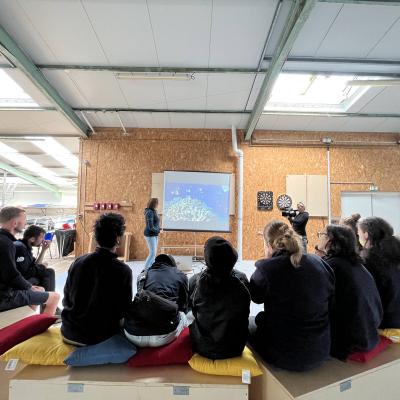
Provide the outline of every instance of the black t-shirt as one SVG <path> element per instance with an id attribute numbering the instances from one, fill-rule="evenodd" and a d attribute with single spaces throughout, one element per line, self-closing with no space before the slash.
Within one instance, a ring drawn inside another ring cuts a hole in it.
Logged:
<path id="1" fill-rule="evenodd" d="M 295 232 L 301 236 L 307 236 L 306 231 L 306 227 L 309 217 L 309 213 L 305 211 L 306 212 L 298 213 L 295 217 L 290 219 L 290 223 L 291 223 Z"/>

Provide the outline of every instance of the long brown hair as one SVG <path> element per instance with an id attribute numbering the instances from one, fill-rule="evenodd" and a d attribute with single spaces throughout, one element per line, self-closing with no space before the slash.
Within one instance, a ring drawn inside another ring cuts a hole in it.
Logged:
<path id="1" fill-rule="evenodd" d="M 269 223 L 265 226 L 263 234 L 264 236 L 264 240 L 271 245 L 274 250 L 283 250 L 287 251 L 290 255 L 290 260 L 294 268 L 299 267 L 303 252 L 299 236 L 285 223 L 281 221 L 275 220 Z"/>
<path id="2" fill-rule="evenodd" d="M 158 205 L 158 198 L 150 198 L 150 199 L 147 204 L 147 208 L 155 209 Z"/>

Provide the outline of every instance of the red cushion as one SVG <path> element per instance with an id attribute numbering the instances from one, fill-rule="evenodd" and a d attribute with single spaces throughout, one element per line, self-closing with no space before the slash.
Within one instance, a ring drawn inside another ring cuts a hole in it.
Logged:
<path id="1" fill-rule="evenodd" d="M 47 330 L 58 318 L 44 314 L 37 314 L 25 318 L 4 328 L 0 329 L 0 355 L 16 345 L 30 338 Z"/>
<path id="2" fill-rule="evenodd" d="M 192 345 L 190 337 L 189 328 L 185 328 L 177 339 L 171 343 L 162 347 L 152 348 L 148 347 L 139 349 L 136 355 L 134 355 L 128 362 L 129 367 L 157 366 L 162 365 L 187 364 L 192 356 Z"/>
<path id="3" fill-rule="evenodd" d="M 376 356 L 382 351 L 386 349 L 391 343 L 391 341 L 385 337 L 381 336 L 380 337 L 380 341 L 377 345 L 376 347 L 369 351 L 365 352 L 358 352 L 352 353 L 348 356 L 347 360 L 355 361 L 364 363 L 367 362 Z"/>

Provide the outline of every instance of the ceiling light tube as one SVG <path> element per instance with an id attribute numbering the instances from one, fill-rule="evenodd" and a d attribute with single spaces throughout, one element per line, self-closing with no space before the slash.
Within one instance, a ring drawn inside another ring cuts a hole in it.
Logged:
<path id="1" fill-rule="evenodd" d="M 377 80 L 352 80 L 347 82 L 348 87 L 349 86 L 368 86 L 372 87 L 389 86 L 399 86 L 400 84 L 400 79 L 379 79 Z"/>

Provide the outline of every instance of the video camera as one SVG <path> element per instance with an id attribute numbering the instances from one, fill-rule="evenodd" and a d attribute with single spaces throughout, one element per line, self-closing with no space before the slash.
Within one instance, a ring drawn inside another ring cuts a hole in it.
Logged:
<path id="1" fill-rule="evenodd" d="M 282 211 L 282 216 L 288 218 L 293 218 L 297 216 L 298 210 L 291 208 L 287 208 L 283 210 Z"/>

